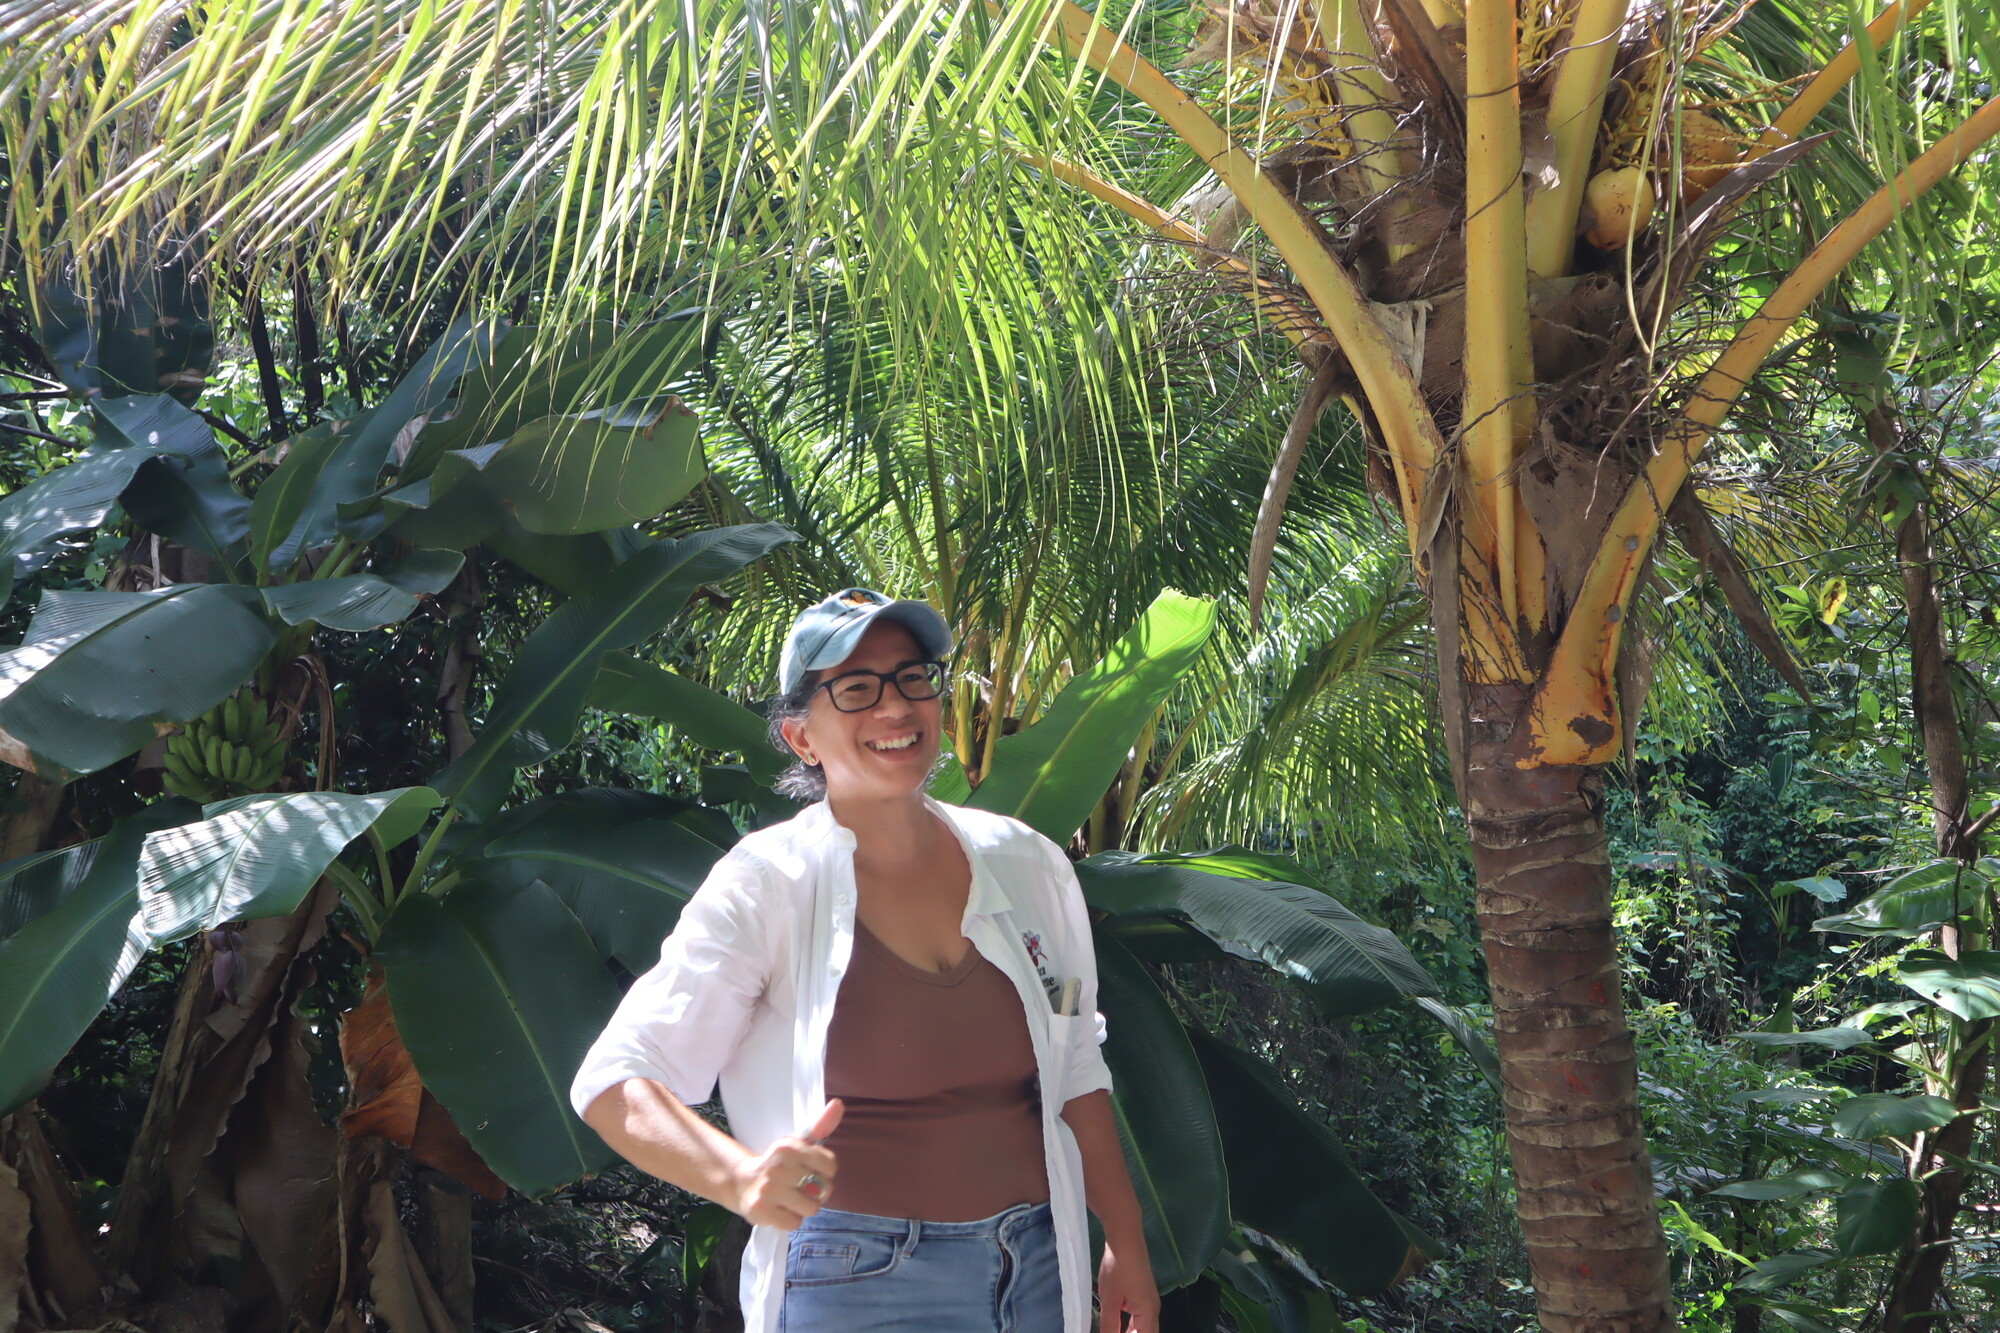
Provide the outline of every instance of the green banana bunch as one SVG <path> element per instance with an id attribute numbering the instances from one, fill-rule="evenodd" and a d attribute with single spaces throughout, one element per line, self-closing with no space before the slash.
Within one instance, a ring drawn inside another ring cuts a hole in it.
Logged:
<path id="1" fill-rule="evenodd" d="M 287 747 L 278 724 L 262 700 L 247 690 L 236 693 L 202 716 L 185 724 L 166 744 L 163 784 L 169 792 L 204 803 L 273 788 L 283 775 Z"/>

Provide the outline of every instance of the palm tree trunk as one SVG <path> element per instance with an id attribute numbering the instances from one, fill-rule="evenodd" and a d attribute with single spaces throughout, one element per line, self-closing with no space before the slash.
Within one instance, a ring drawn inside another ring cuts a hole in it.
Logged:
<path id="1" fill-rule="evenodd" d="M 1575 766 L 1524 765 L 1530 686 L 1465 684 L 1456 705 L 1461 713 L 1460 786 L 1470 834 L 1519 1213 L 1544 1328 L 1551 1333 L 1666 1333 L 1677 1326 L 1668 1281 L 1668 1259 L 1637 1102 L 1637 1058 L 1623 1011 L 1617 950 L 1611 923 L 1611 879 L 1602 811 L 1602 770 Z"/>

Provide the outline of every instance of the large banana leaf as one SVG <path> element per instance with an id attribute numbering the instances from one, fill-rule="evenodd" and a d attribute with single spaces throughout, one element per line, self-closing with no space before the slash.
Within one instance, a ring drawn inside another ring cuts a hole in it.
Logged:
<path id="1" fill-rule="evenodd" d="M 0 652 L 0 754 L 50 779 L 62 780 L 96 771 L 144 747 L 171 724 L 198 717 L 235 691 L 254 671 L 276 639 L 252 590 L 220 585 L 184 584 L 144 593 L 52 590 L 44 595 L 21 646 Z"/>
<path id="2" fill-rule="evenodd" d="M 1108 1036 L 1102 1051 L 1113 1078 L 1112 1102 L 1129 1170 L 1144 1213 L 1147 1244 L 1157 1284 L 1165 1292 L 1199 1279 L 1229 1231 L 1228 1184 L 1221 1141 L 1203 1074 L 1179 1022 L 1145 969 L 1119 943 L 1100 932 L 1095 940 L 1100 982 L 1099 1009 L 1105 1014 Z"/>
<path id="3" fill-rule="evenodd" d="M 396 1026 L 425 1084 L 445 1106 L 480 1156 L 513 1188 L 537 1197 L 613 1164 L 616 1155 L 572 1112 L 568 1089 L 582 1058 L 617 1004 L 618 991 L 579 922 L 550 889 L 538 883 L 519 888 L 468 881 L 441 900 L 417 893 L 397 904 L 374 954 L 384 970 Z"/>
<path id="4" fill-rule="evenodd" d="M 780 794 L 754 777 L 743 764 L 708 764 L 701 769 L 700 798 L 709 806 L 742 805 L 750 807 L 754 826 L 761 828 L 795 817 L 803 807 L 802 802 Z"/>
<path id="5" fill-rule="evenodd" d="M 543 344 L 535 327 L 515 328 L 466 373 L 460 384 L 457 409 L 448 420 L 428 425 L 418 435 L 404 471 L 407 477 L 427 476 L 443 454 L 511 436 L 524 424 L 542 417 L 574 415 L 582 411 L 661 396 L 693 367 L 701 349 L 702 322 L 696 310 L 652 323 L 623 329 L 606 323 L 582 324 L 553 346 Z"/>
<path id="6" fill-rule="evenodd" d="M 142 463 L 169 451 L 163 444 L 91 450 L 66 466 L 54 468 L 0 500 L 0 601 L 10 594 L 14 579 L 30 574 L 47 560 L 49 543 L 67 533 L 96 527 L 102 524 Z"/>
<path id="7" fill-rule="evenodd" d="M 396 564 L 385 571 L 272 586 L 261 589 L 266 606 L 287 624 L 316 623 L 335 630 L 360 632 L 399 622 L 416 610 L 420 596 L 436 594 L 452 581 L 464 563 L 464 555 L 457 550 L 413 550 Z"/>
<path id="8" fill-rule="evenodd" d="M 634 528 L 615 528 L 575 536 L 530 533 L 510 518 L 483 539 L 486 546 L 536 578 L 571 597 L 587 591 L 625 559 L 652 544 L 652 539 Z"/>
<path id="9" fill-rule="evenodd" d="M 231 480 L 227 461 L 208 423 L 168 394 L 147 394 L 96 400 L 97 446 L 104 448 L 140 447 L 159 454 L 137 469 L 122 498 L 127 511 L 136 523 L 177 543 L 201 551 L 233 567 L 244 556 L 250 504 Z"/>
<path id="10" fill-rule="evenodd" d="M 149 947 L 137 900 L 138 864 L 147 835 L 198 816 L 194 803 L 171 798 L 114 823 L 76 886 L 55 906 L 0 942 L 0 1116 L 14 1110 L 43 1087 L 57 1064 L 124 981 Z"/>
<path id="11" fill-rule="evenodd" d="M 1356 1173 L 1331 1131 L 1305 1112 L 1266 1064 L 1192 1027 L 1186 1031 L 1206 1080 L 1227 1163 L 1230 1207 L 1237 1221 L 1290 1244 L 1332 1283 L 1354 1294 L 1383 1291 L 1438 1252 L 1435 1244 L 1375 1198 Z"/>
<path id="12" fill-rule="evenodd" d="M 540 880 L 574 911 L 600 953 L 637 974 L 652 966 L 684 903 L 735 839 L 735 830 L 721 813 L 663 796 L 613 789 L 589 789 L 554 796 L 509 809 L 481 828 L 481 840 L 454 863 L 465 875 L 497 885 L 520 888 Z"/>
<path id="13" fill-rule="evenodd" d="M 538 762 L 567 744 L 606 652 L 629 647 L 666 627 L 698 585 L 729 576 L 795 535 L 781 526 L 766 524 L 719 529 L 648 547 L 617 567 L 595 589 L 564 604 L 530 635 L 498 688 L 485 725 L 471 749 L 439 774 L 433 785 L 478 819 L 490 816 L 505 795 L 515 768 Z"/>
<path id="14" fill-rule="evenodd" d="M 697 744 L 708 749 L 741 752 L 745 766 L 760 782 L 771 782 L 787 763 L 770 743 L 766 720 L 726 696 L 623 652 L 606 652 L 588 701 L 590 707 L 656 718 L 672 725 Z"/>
<path id="15" fill-rule="evenodd" d="M 285 445 L 283 458 L 258 487 L 249 513 L 249 543 L 252 557 L 260 568 L 279 574 L 288 569 L 308 546 L 330 542 L 335 535 L 333 507 L 321 496 L 322 509 L 315 522 L 302 522 L 311 511 L 322 475 L 344 442 L 367 420 L 368 413 L 353 418 L 323 421 L 292 437 Z"/>
<path id="16" fill-rule="evenodd" d="M 372 496 L 399 435 L 417 418 L 435 412 L 450 400 L 460 377 L 487 355 L 502 327 L 498 323 L 461 318 L 448 329 L 381 403 L 366 414 L 342 440 L 316 478 L 311 498 L 303 508 L 299 529 L 273 553 L 282 560 L 295 541 L 300 548 L 321 544 L 340 531 L 357 540 L 370 540 L 381 532 L 383 515 L 367 507 L 351 516 L 345 511 Z"/>
<path id="17" fill-rule="evenodd" d="M 36 335 L 56 373 L 69 388 L 84 398 L 153 393 L 167 388 L 191 404 L 212 366 L 215 343 L 208 288 L 198 250 L 192 246 L 139 246 L 127 256 L 105 255 L 85 290 L 74 267 L 62 266 L 40 285 L 35 303 Z"/>
<path id="18" fill-rule="evenodd" d="M 54 909 L 83 882 L 101 846 L 101 839 L 19 857 L 0 865 L 0 941 Z"/>
<path id="19" fill-rule="evenodd" d="M 381 501 L 390 532 L 420 545 L 461 548 L 483 540 L 510 517 L 529 533 L 557 535 L 585 534 L 651 520 L 692 490 L 706 472 L 695 417 L 676 397 L 606 413 L 543 418 L 527 423 L 505 439 L 443 454 L 430 474 L 387 493 Z"/>
<path id="20" fill-rule="evenodd" d="M 439 796 L 428 788 L 405 788 L 364 795 L 324 792 L 248 796 L 205 806 L 203 819 L 150 834 L 140 859 L 138 887 L 145 929 L 155 942 L 168 941 L 236 919 L 283 915 L 294 910 L 342 849 L 393 810 L 404 820 L 436 806 Z"/>
<path id="21" fill-rule="evenodd" d="M 1321 1285 L 1298 1267 L 1294 1261 L 1240 1231 L 1232 1235 L 1214 1261 L 1211 1271 L 1226 1284 L 1222 1292 L 1224 1306 L 1235 1320 L 1239 1333 L 1332 1333 L 1339 1328 L 1329 1297 Z"/>
<path id="22" fill-rule="evenodd" d="M 1996 864 L 1990 857 L 1973 867 L 1949 858 L 1934 860 L 1907 871 L 1845 912 L 1815 920 L 1813 929 L 1836 933 L 1915 938 L 1970 910 L 1986 891 Z"/>
<path id="23" fill-rule="evenodd" d="M 1436 982 L 1391 932 L 1364 921 L 1323 891 L 1305 884 L 1241 878 L 1201 867 L 1230 865 L 1235 848 L 1215 853 L 1142 855 L 1125 852 L 1102 853 L 1077 863 L 1075 869 L 1091 907 L 1115 918 L 1158 916 L 1182 917 L 1226 951 L 1262 961 L 1300 985 L 1331 1015 L 1352 1015 L 1406 998 L 1439 995 Z"/>
<path id="24" fill-rule="evenodd" d="M 1214 631 L 1215 604 L 1170 590 L 1163 592 L 1099 663 L 1071 680 L 1040 720 L 997 743 L 992 763 L 968 801 L 971 806 L 1015 816 L 1058 843 L 1067 842 L 1101 799 L 1130 753 L 1132 745 L 1184 672 L 1193 665 Z"/>

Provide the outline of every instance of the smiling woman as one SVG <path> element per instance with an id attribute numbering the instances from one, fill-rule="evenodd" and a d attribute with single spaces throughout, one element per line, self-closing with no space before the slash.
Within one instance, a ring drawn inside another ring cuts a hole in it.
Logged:
<path id="1" fill-rule="evenodd" d="M 943 657 L 951 651 L 950 632 L 935 610 L 921 602 L 896 602 L 865 589 L 847 589 L 802 615 L 787 644 L 780 671 L 781 692 L 769 705 L 771 741 L 779 750 L 795 754 L 795 762 L 774 784 L 779 793 L 809 802 L 827 796 L 826 774 L 811 748 L 799 749 L 787 735 L 788 726 L 804 727 L 816 698 L 824 693 L 838 712 L 864 712 L 876 708 L 889 684 L 905 701 L 922 702 L 939 697 L 946 685 Z M 899 642 L 911 650 L 885 672 L 862 668 L 858 654 L 851 670 L 843 660 L 865 640 L 889 633 L 894 625 L 904 630 Z M 921 749 L 916 733 L 877 742 L 877 749 Z M 935 745 L 927 752 L 934 763 L 938 752 Z"/>
<path id="2" fill-rule="evenodd" d="M 1135 1197 L 1110 1109 L 1092 937 L 1078 881 L 1062 851 L 1018 820 L 932 801 L 924 789 L 940 752 L 949 629 L 931 606 L 848 588 L 805 610 L 786 638 L 772 738 L 799 761 L 784 779 L 791 793 L 822 798 L 795 818 L 742 839 L 684 908 L 656 966 L 636 982 L 579 1070 L 571 1095 L 580 1115 L 634 1165 L 726 1205 L 755 1224 L 740 1288 L 750 1333 L 949 1328 L 1004 1333 L 1085 1333 L 1092 1323 L 1087 1207 L 1106 1236 L 1096 1282 L 1105 1327 L 1155 1333 L 1159 1305 Z M 719 1085 L 734 1138 L 689 1111 Z"/>

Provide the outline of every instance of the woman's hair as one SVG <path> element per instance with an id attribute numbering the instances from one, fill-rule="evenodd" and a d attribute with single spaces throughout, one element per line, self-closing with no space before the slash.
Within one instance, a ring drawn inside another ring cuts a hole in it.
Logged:
<path id="1" fill-rule="evenodd" d="M 794 761 L 779 776 L 773 785 L 777 794 L 801 801 L 819 801 L 827 796 L 824 768 L 818 764 L 809 764 L 799 757 L 783 735 L 782 728 L 789 721 L 803 722 L 808 715 L 812 698 L 818 687 L 822 673 L 816 670 L 806 673 L 796 688 L 770 700 L 767 715 L 770 738 L 775 747 Z"/>

